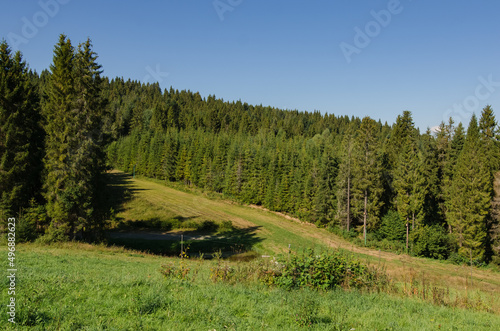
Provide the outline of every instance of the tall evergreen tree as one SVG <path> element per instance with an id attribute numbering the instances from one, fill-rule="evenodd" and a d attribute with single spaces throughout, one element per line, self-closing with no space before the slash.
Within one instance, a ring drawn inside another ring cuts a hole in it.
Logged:
<path id="1" fill-rule="evenodd" d="M 51 230 L 61 236 L 75 237 L 79 233 L 86 233 L 96 229 L 99 225 L 94 222 L 96 186 L 99 174 L 104 167 L 104 159 L 102 129 L 102 103 L 100 87 L 100 66 L 96 62 L 97 55 L 92 51 L 90 40 L 80 46 L 76 52 L 70 41 L 65 35 L 61 35 L 59 41 L 54 50 L 53 63 L 47 89 L 47 96 L 43 106 L 46 133 L 45 180 L 44 186 L 48 214 L 52 219 Z"/>
<path id="2" fill-rule="evenodd" d="M 69 39 L 62 34 L 54 50 L 53 63 L 50 68 L 51 72 L 46 92 L 47 96 L 43 106 L 43 114 L 45 119 L 46 143 L 46 155 L 44 160 L 45 172 L 44 188 L 48 214 L 52 219 L 53 229 L 60 229 L 63 235 L 75 232 L 76 220 L 72 209 L 77 208 L 77 197 L 72 197 L 73 192 L 68 191 L 73 187 L 72 177 L 70 172 L 72 148 L 69 144 L 76 133 L 75 115 L 73 111 L 76 97 L 74 78 L 74 65 L 75 60 L 74 49 Z"/>
<path id="3" fill-rule="evenodd" d="M 427 193 L 427 188 L 426 181 L 423 174 L 424 159 L 417 145 L 417 131 L 411 124 L 407 129 L 409 130 L 404 141 L 402 143 L 401 151 L 394 172 L 394 185 L 396 196 L 396 206 L 399 213 L 406 222 L 406 247 L 408 250 L 408 243 L 410 224 L 411 222 L 411 231 L 415 226 L 415 222 L 419 223 L 423 218 L 423 206 L 425 197 Z"/>
<path id="4" fill-rule="evenodd" d="M 355 156 L 353 160 L 353 213 L 358 219 L 362 220 L 364 240 L 366 237 L 367 228 L 376 228 L 378 224 L 380 210 L 382 203 L 380 199 L 382 193 L 381 170 L 379 141 L 377 139 L 377 123 L 369 117 L 365 117 L 362 121 L 355 142 Z"/>
<path id="5" fill-rule="evenodd" d="M 37 194 L 40 190 L 41 159 L 42 155 L 43 133 L 40 126 L 39 97 L 26 63 L 22 58 L 21 53 L 17 51 L 13 56 L 7 42 L 3 41 L 0 44 L 0 216 L 3 212 L 7 216 L 13 216 L 28 205 L 29 200 Z"/>
<path id="6" fill-rule="evenodd" d="M 348 232 L 350 229 L 352 212 L 351 211 L 352 185 L 352 178 L 353 174 L 352 167 L 354 152 L 353 154 L 354 138 L 354 134 L 352 126 L 350 126 L 345 134 L 341 144 L 339 155 L 340 162 L 336 185 L 337 187 L 337 201 L 338 205 L 337 210 L 337 218 L 341 226 L 343 226 Z"/>
<path id="7" fill-rule="evenodd" d="M 479 123 L 480 139 L 482 142 L 482 148 L 487 160 L 487 164 L 490 170 L 491 176 L 493 181 L 493 176 L 495 172 L 499 170 L 500 166 L 500 162 L 499 153 L 500 152 L 498 136 L 500 132 L 491 106 L 488 105 L 482 109 L 481 117 Z"/>
<path id="8" fill-rule="evenodd" d="M 454 169 L 449 198 L 447 202 L 447 220 L 454 236 L 456 237 L 459 248 L 459 253 L 463 256 L 467 258 L 471 257 L 480 261 L 485 260 L 487 229 L 486 223 L 491 207 L 491 196 L 492 184 L 490 180 L 489 171 L 485 156 L 481 152 L 481 144 L 479 134 L 479 129 L 475 115 L 473 115 L 470 122 L 464 147 L 458 159 Z"/>
<path id="9" fill-rule="evenodd" d="M 444 221 L 444 216 L 439 207 L 440 186 L 439 177 L 439 172 L 438 153 L 436 143 L 436 141 L 428 128 L 426 133 L 421 136 L 421 150 L 423 162 L 422 167 L 422 176 L 425 180 L 427 187 L 428 188 L 424 199 L 423 210 L 423 217 L 426 225 L 443 225 Z"/>

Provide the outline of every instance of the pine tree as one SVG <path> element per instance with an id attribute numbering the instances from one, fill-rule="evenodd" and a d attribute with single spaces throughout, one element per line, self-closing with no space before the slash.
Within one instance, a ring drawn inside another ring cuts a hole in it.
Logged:
<path id="1" fill-rule="evenodd" d="M 166 181 L 174 181 L 176 176 L 177 152 L 177 130 L 167 130 L 167 132 L 165 135 L 165 141 L 162 149 L 163 149 L 161 161 L 163 175 Z"/>
<path id="2" fill-rule="evenodd" d="M 93 235 L 102 229 L 102 219 L 103 215 L 99 215 L 100 209 L 99 202 L 102 198 L 104 183 L 102 176 L 106 168 L 104 147 L 110 134 L 106 131 L 106 102 L 102 92 L 101 65 L 97 63 L 97 54 L 93 51 L 91 40 L 87 39 L 84 43 L 80 44 L 75 56 L 75 80 L 76 92 L 75 109 L 77 113 L 77 124 L 75 140 L 73 151 L 73 165 L 74 181 L 80 185 L 81 203 L 79 214 L 82 219 L 85 232 Z"/>
<path id="3" fill-rule="evenodd" d="M 96 199 L 99 183 L 99 176 L 104 169 L 103 111 L 104 107 L 101 91 L 100 66 L 96 61 L 97 55 L 93 52 L 90 40 L 80 45 L 76 52 L 68 38 L 62 34 L 54 50 L 54 57 L 47 89 L 47 97 L 43 105 L 43 114 L 45 118 L 46 144 L 46 155 L 44 160 L 46 176 L 44 186 L 47 203 L 47 211 L 52 220 L 51 227 L 53 234 L 72 237 L 97 230 L 101 226 L 95 217 Z"/>
<path id="4" fill-rule="evenodd" d="M 382 203 L 380 199 L 382 192 L 381 172 L 379 152 L 379 142 L 377 139 L 377 123 L 369 117 L 365 117 L 362 121 L 355 142 L 355 156 L 353 160 L 353 213 L 358 219 L 362 219 L 364 240 L 365 240 L 368 226 L 373 229 L 377 227 L 379 219 L 380 210 Z"/>
<path id="5" fill-rule="evenodd" d="M 341 226 L 345 226 L 346 231 L 350 230 L 352 212 L 351 211 L 352 185 L 352 178 L 353 174 L 352 169 L 354 138 L 353 129 L 350 127 L 345 134 L 340 149 L 340 159 L 339 172 L 337 178 L 337 201 L 338 205 L 337 210 L 337 218 Z"/>
<path id="6" fill-rule="evenodd" d="M 500 161 L 499 156 L 500 152 L 499 129 L 491 106 L 487 105 L 482 111 L 479 123 L 481 150 L 489 170 L 490 180 L 493 184 L 494 188 L 491 192 L 491 199 L 492 207 L 491 212 L 487 218 L 488 239 L 487 254 L 493 256 L 495 260 L 500 260 L 500 191 L 498 186 L 500 175 Z"/>
<path id="7" fill-rule="evenodd" d="M 74 183 L 71 172 L 73 148 L 73 138 L 76 134 L 77 128 L 74 103 L 76 99 L 76 94 L 74 77 L 75 61 L 74 49 L 69 39 L 62 34 L 54 50 L 53 63 L 50 68 L 51 72 L 47 88 L 47 97 L 43 105 L 43 113 L 45 120 L 46 142 L 46 155 L 44 161 L 46 175 L 44 185 L 45 197 L 47 201 L 47 212 L 52 221 L 52 228 L 63 235 L 73 234 L 76 230 L 78 216 L 75 212 L 78 202 L 78 192 L 72 189 Z"/>
<path id="8" fill-rule="evenodd" d="M 186 161 L 188 156 L 188 152 L 185 146 L 180 151 L 178 160 L 175 174 L 177 182 L 178 181 L 185 180 L 186 177 L 184 172 L 186 168 Z"/>
<path id="9" fill-rule="evenodd" d="M 337 161 L 333 156 L 333 152 L 330 146 L 326 147 L 321 160 L 319 172 L 319 179 L 313 203 L 314 207 L 314 218 L 318 224 L 325 226 L 332 221 L 337 211 L 335 191 L 336 187 L 335 181 L 338 173 L 338 166 Z"/>
<path id="10" fill-rule="evenodd" d="M 389 154 L 388 156 L 389 160 L 388 165 L 390 169 L 394 170 L 398 161 L 399 155 L 404 146 L 408 136 L 412 134 L 415 129 L 411 113 L 412 112 L 405 110 L 402 115 L 398 115 L 392 131 L 388 142 L 389 146 L 388 150 Z"/>
<path id="11" fill-rule="evenodd" d="M 424 162 L 422 154 L 417 145 L 417 133 L 414 127 L 411 126 L 407 129 L 411 131 L 406 135 L 406 139 L 402 143 L 401 151 L 394 172 L 394 187 L 396 195 L 396 206 L 398 211 L 402 218 L 406 223 L 406 249 L 408 249 L 408 244 L 410 225 L 411 221 L 411 231 L 415 228 L 416 221 L 418 226 L 423 219 L 423 206 L 425 197 L 427 194 L 427 189 L 426 180 L 423 175 L 423 166 Z"/>
<path id="12" fill-rule="evenodd" d="M 487 164 L 490 170 L 491 176 L 491 180 L 493 180 L 494 173 L 499 170 L 500 166 L 500 162 L 498 157 L 500 150 L 499 146 L 498 135 L 500 132 L 497 125 L 493 111 L 490 105 L 483 108 L 481 116 L 479 123 L 480 139 L 482 143 L 483 152 L 484 152 L 487 160 Z"/>
<path id="13" fill-rule="evenodd" d="M 428 225 L 442 225 L 444 222 L 444 217 L 439 206 L 440 187 L 439 176 L 438 151 L 437 150 L 436 142 L 429 129 L 425 134 L 421 136 L 421 151 L 423 160 L 422 167 L 422 176 L 425 180 L 428 189 L 424 199 L 423 208 L 423 214 L 424 222 Z"/>
<path id="14" fill-rule="evenodd" d="M 13 55 L 7 43 L 3 40 L 0 44 L 0 185 L 0 216 L 3 212 L 7 216 L 11 216 L 28 206 L 31 198 L 36 196 L 40 189 L 41 159 L 42 155 L 43 133 L 40 126 L 39 99 L 36 87 L 26 64 L 23 60 L 20 51 Z"/>
<path id="15" fill-rule="evenodd" d="M 470 122 L 464 147 L 458 159 L 454 169 L 449 198 L 447 202 L 447 220 L 454 236 L 456 237 L 459 248 L 459 253 L 466 258 L 470 256 L 475 259 L 481 261 L 485 259 L 487 230 L 486 221 L 490 211 L 491 205 L 491 196 L 492 184 L 490 180 L 489 171 L 485 156 L 481 152 L 479 130 L 475 115 L 473 115 Z"/>

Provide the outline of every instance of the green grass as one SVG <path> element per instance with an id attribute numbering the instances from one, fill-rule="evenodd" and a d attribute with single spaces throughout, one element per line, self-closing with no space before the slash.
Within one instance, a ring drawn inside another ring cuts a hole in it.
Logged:
<path id="1" fill-rule="evenodd" d="M 227 234 L 223 244 L 212 238 L 213 245 L 209 244 L 202 250 L 209 252 L 220 249 L 221 243 L 226 247 L 242 244 L 264 254 L 273 254 L 287 251 L 289 243 L 293 249 L 297 250 L 309 247 L 326 248 L 326 244 L 306 234 L 311 229 L 302 229 L 301 225 L 270 212 L 224 201 L 209 199 L 198 192 L 195 194 L 181 191 L 168 187 L 157 181 L 140 178 L 133 179 L 129 175 L 116 171 L 109 174 L 110 182 L 109 204 L 116 212 L 116 218 L 118 222 L 113 227 L 120 229 L 120 224 L 131 223 L 145 224 L 155 222 L 168 222 L 176 224 L 172 229 L 183 229 L 182 223 L 192 224 L 212 221 L 219 225 L 224 221 L 231 221 L 236 228 L 246 230 L 244 237 L 239 231 Z M 112 240 L 112 243 L 135 249 L 145 249 L 151 252 L 169 254 L 170 250 L 161 250 L 160 246 L 169 246 L 171 244 L 151 243 L 157 247 L 146 247 L 148 242 L 144 242 L 139 246 L 130 246 L 131 240 Z M 191 246 L 193 252 L 198 252 L 201 244 Z M 190 225 L 184 229 L 192 229 L 196 226 Z M 214 235 L 216 231 L 206 233 Z M 128 231 L 135 228 L 128 226 Z"/>
<path id="2" fill-rule="evenodd" d="M 127 221 L 149 226 L 167 220 L 197 223 L 231 221 L 236 228 L 220 233 L 219 228 L 204 232 L 205 240 L 191 240 L 189 252 L 227 250 L 237 254 L 230 260 L 253 260 L 249 262 L 222 262 L 244 271 L 263 260 L 255 257 L 261 254 L 276 255 L 287 250 L 290 243 L 293 251 L 311 248 L 321 251 L 331 247 L 345 249 L 365 262 L 384 267 L 396 283 L 397 293 L 369 293 L 338 290 L 321 292 L 305 289 L 287 291 L 279 288 L 270 288 L 248 277 L 233 284 L 212 282 L 209 274 L 217 261 L 189 259 L 182 262 L 193 271 L 197 271 L 195 279 L 185 280 L 164 277 L 159 270 L 163 264 L 179 265 L 180 259 L 142 253 L 128 248 L 163 254 L 178 255 L 180 242 L 174 240 L 114 239 L 115 247 L 71 243 L 48 246 L 36 244 L 19 244 L 16 257 L 17 273 L 16 293 L 18 329 L 55 330 L 287 330 L 300 329 L 301 322 L 312 322 L 312 329 L 325 330 L 491 330 L 500 329 L 499 301 L 500 275 L 492 270 L 472 269 L 474 286 L 467 282 L 471 269 L 427 259 L 420 259 L 355 246 L 326 231 L 286 218 L 275 213 L 206 196 L 199 192 L 183 192 L 154 181 L 131 177 L 119 172 L 110 173 L 109 204 L 116 211 L 117 223 Z M 445 306 L 432 304 L 422 300 L 421 295 L 407 294 L 422 284 L 424 279 L 430 295 L 432 286 L 451 290 Z M 454 298 L 471 298 L 469 310 L 453 307 Z M 7 329 L 6 304 L 1 304 L 0 312 L 3 319 L 0 328 Z M 7 278 L 3 276 L 1 302 L 7 302 Z M 5 243 L 0 241 L 0 254 L 7 255 Z M 480 311 L 485 305 L 498 314 Z M 201 234 L 196 231 L 183 231 L 184 234 Z M 127 231 L 142 232 L 132 226 Z"/>
<path id="3" fill-rule="evenodd" d="M 319 292 L 307 289 L 289 291 L 273 288 L 251 281 L 237 284 L 213 283 L 209 278 L 210 268 L 217 262 L 213 261 L 183 260 L 190 268 L 199 270 L 197 278 L 188 281 L 164 277 L 159 271 L 162 264 L 169 263 L 179 264 L 179 259 L 140 254 L 117 248 L 70 243 L 54 246 L 44 246 L 33 244 L 19 244 L 17 254 L 18 276 L 16 288 L 18 330 L 43 330 L 261 330 L 291 330 L 300 329 L 297 318 L 312 321 L 312 329 L 325 330 L 430 330 L 434 329 L 455 330 L 491 330 L 500 329 L 500 317 L 494 314 L 435 306 L 415 299 L 402 299 L 383 294 L 366 294 L 339 290 L 327 292 Z M 4 320 L 0 325 L 4 329 L 10 329 L 6 321 L 6 306 L 1 304 L 0 314 Z M 5 276 L 1 302 L 7 300 Z M 6 254 L 6 250 L 2 249 L 0 254 Z M 232 263 L 234 267 L 243 263 Z"/>
<path id="4" fill-rule="evenodd" d="M 238 230 L 221 238 L 216 232 L 211 232 L 209 240 L 192 242 L 189 252 L 194 253 L 202 252 L 209 253 L 219 249 L 226 251 L 226 255 L 231 255 L 235 248 L 243 245 L 245 249 L 252 249 L 259 254 L 274 255 L 287 251 L 290 244 L 293 251 L 300 251 L 305 248 L 313 248 L 320 251 L 330 247 L 344 249 L 350 251 L 364 262 L 376 265 L 383 265 L 391 277 L 402 285 L 418 282 L 422 283 L 424 278 L 426 286 L 444 288 L 455 296 L 464 298 L 480 296 L 482 301 L 494 311 L 500 314 L 500 301 L 498 297 L 500 290 L 500 274 L 494 270 L 472 268 L 472 284 L 470 283 L 471 273 L 470 268 L 430 259 L 410 257 L 404 254 L 396 254 L 354 245 L 326 230 L 286 218 L 276 213 L 223 200 L 220 196 L 212 194 L 208 195 L 198 190 L 170 182 L 167 187 L 162 181 L 140 178 L 134 178 L 121 172 L 115 171 L 108 175 L 112 184 L 109 196 L 116 200 L 110 202 L 116 211 L 119 219 L 135 222 L 149 218 L 160 219 L 182 219 L 191 222 L 202 222 L 210 220 L 215 222 L 230 221 Z M 110 242 L 127 248 L 143 250 L 155 253 L 177 255 L 180 251 L 180 242 L 165 242 L 137 239 L 115 239 Z M 237 231 L 244 231 L 246 235 L 240 235 Z"/>

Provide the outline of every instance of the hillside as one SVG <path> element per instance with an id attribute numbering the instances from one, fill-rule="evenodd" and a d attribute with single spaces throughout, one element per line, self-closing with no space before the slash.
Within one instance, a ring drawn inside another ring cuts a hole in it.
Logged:
<path id="1" fill-rule="evenodd" d="M 129 191 L 129 199 L 118 209 L 117 219 L 122 221 L 161 220 L 173 219 L 199 222 L 208 221 L 231 221 L 241 235 L 231 236 L 231 232 L 225 237 L 211 232 L 187 231 L 181 232 L 177 230 L 170 231 L 134 230 L 131 238 L 129 230 L 114 230 L 111 241 L 132 248 L 142 248 L 133 245 L 135 241 L 140 241 L 145 249 L 152 248 L 166 242 L 180 242 L 180 234 L 197 238 L 203 237 L 207 240 L 193 241 L 193 246 L 211 252 L 222 247 L 234 247 L 239 244 L 262 255 L 270 255 L 286 252 L 290 243 L 292 251 L 299 251 L 304 248 L 313 247 L 318 249 L 337 248 L 348 250 L 363 260 L 378 266 L 384 266 L 391 277 L 400 282 L 422 282 L 423 278 L 427 284 L 451 289 L 463 295 L 479 292 L 494 311 L 500 312 L 500 302 L 496 297 L 500 291 L 500 274 L 491 270 L 470 268 L 429 259 L 418 258 L 370 249 L 356 246 L 326 231 L 307 223 L 253 206 L 246 206 L 219 199 L 210 199 L 198 192 L 183 192 L 167 186 L 158 181 L 134 178 L 121 172 L 114 171 L 109 175 L 113 183 L 111 187 L 117 197 L 123 192 Z M 197 254 L 197 248 L 190 251 Z M 129 235 L 127 240 L 125 233 Z M 472 285 L 470 281 L 472 274 Z"/>
<path id="2" fill-rule="evenodd" d="M 338 290 L 330 291 L 295 290 L 289 291 L 252 282 L 231 284 L 223 283 L 214 283 L 209 279 L 210 269 L 216 265 L 211 261 L 185 260 L 184 264 L 198 273 L 196 279 L 183 280 L 163 277 L 159 271 L 161 264 L 178 264 L 180 260 L 138 253 L 121 249 L 73 243 L 66 243 L 48 247 L 34 244 L 19 244 L 17 257 L 19 261 L 16 328 L 9 328 L 4 321 L 0 324 L 0 329 L 25 330 L 99 330 L 104 329 L 123 330 L 301 330 L 298 319 L 312 319 L 312 330 L 372 330 L 376 329 L 415 330 L 449 329 L 458 330 L 494 330 L 500 328 L 500 317 L 496 314 L 437 306 L 415 299 L 404 299 L 382 293 L 363 294 L 359 292 Z M 5 317 L 6 306 L 2 305 L 0 312 Z M 232 263 L 232 267 L 244 266 Z"/>
<path id="3" fill-rule="evenodd" d="M 16 248 L 17 277 L 16 300 L 16 330 L 77 329 L 162 330 L 210 330 L 229 329 L 296 330 L 308 325 L 317 330 L 371 330 L 375 329 L 420 330 L 440 329 L 467 330 L 492 330 L 500 328 L 500 304 L 497 297 L 500 286 L 500 275 L 490 270 L 473 269 L 473 284 L 464 289 L 470 269 L 440 262 L 356 247 L 326 231 L 289 217 L 254 206 L 239 205 L 216 196 L 208 198 L 199 192 L 184 192 L 157 181 L 135 178 L 122 172 L 114 171 L 107 174 L 110 184 L 105 194 L 116 212 L 111 224 L 113 229 L 109 231 L 109 242 L 117 245 L 92 245 L 74 242 L 45 245 L 34 243 L 18 244 Z M 325 291 L 307 289 L 287 290 L 265 285 L 254 275 L 271 260 L 257 255 L 275 255 L 287 251 L 290 243 L 292 252 L 312 247 L 318 252 L 340 247 L 353 257 L 381 270 L 385 269 L 392 277 L 390 291 L 333 290 Z M 194 254 L 188 260 L 128 250 L 138 244 L 143 249 L 163 253 L 178 244 L 181 233 Z M 227 260 L 205 260 L 198 258 L 194 247 L 207 252 L 216 249 L 226 250 L 231 257 Z M 161 272 L 168 266 L 187 271 L 187 276 L 164 277 Z M 213 277 L 214 270 L 232 270 L 233 279 L 215 281 Z M 195 228 L 209 221 L 215 222 L 232 221 L 232 227 Z M 155 226 L 174 226 L 179 229 L 164 230 L 154 229 Z M 3 304 L 0 313 L 4 315 L 7 307 Z M 421 297 L 422 287 L 429 297 Z M 1 329 L 14 329 L 3 323 Z M 241 256 L 255 258 L 249 261 Z"/>

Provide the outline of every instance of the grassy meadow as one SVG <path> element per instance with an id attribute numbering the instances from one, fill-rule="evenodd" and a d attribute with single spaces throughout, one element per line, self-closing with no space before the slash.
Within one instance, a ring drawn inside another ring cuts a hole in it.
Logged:
<path id="1" fill-rule="evenodd" d="M 326 231 L 292 218 L 255 207 L 239 205 L 216 196 L 207 197 L 201 192 L 169 187 L 158 181 L 135 178 L 116 171 L 109 174 L 109 205 L 113 208 L 107 244 L 93 245 L 78 243 L 46 245 L 35 243 L 17 245 L 16 262 L 18 270 L 16 283 L 17 325 L 13 327 L 6 323 L 6 305 L 1 305 L 0 312 L 4 317 L 2 329 L 59 330 L 291 330 L 306 328 L 325 330 L 500 330 L 500 274 L 495 270 L 462 267 L 439 261 L 411 257 L 354 246 Z M 354 258 L 385 272 L 390 278 L 391 290 L 381 291 L 341 290 L 321 291 L 308 288 L 289 290 L 267 285 L 255 277 L 255 271 L 263 264 L 270 263 L 271 257 L 287 253 L 289 244 L 293 253 L 309 247 L 321 252 L 333 249 L 344 251 Z M 232 270 L 237 277 L 227 281 L 214 281 L 213 274 L 219 263 Z M 165 265 L 188 271 L 186 275 L 165 277 L 162 271 Z M 179 259 L 181 233 L 185 236 L 184 249 L 187 245 L 189 258 Z M 224 259 L 200 259 L 199 255 L 209 256 L 220 250 Z M 2 302 L 6 302 L 8 279 L 3 276 Z M 6 241 L 2 241 L 0 254 L 7 255 Z"/>
<path id="2" fill-rule="evenodd" d="M 182 263 L 197 271 L 197 275 L 188 279 L 166 278 L 160 273 L 161 264 L 170 263 L 179 264 L 181 259 L 142 254 L 124 249 L 75 243 L 67 243 L 48 247 L 35 244 L 18 244 L 18 304 L 17 329 L 44 330 L 255 330 L 301 329 L 302 321 L 311 321 L 311 328 L 321 330 L 494 330 L 500 328 L 500 316 L 494 314 L 433 305 L 417 299 L 396 297 L 385 294 L 365 294 L 355 291 L 334 290 L 325 292 L 306 289 L 288 291 L 277 288 L 270 288 L 251 279 L 243 283 L 213 283 L 208 275 L 216 262 L 211 260 L 184 259 Z M 249 262 L 225 262 L 237 268 Z M 1 313 L 4 317 L 6 307 L 2 304 Z M 3 328 L 9 328 L 5 322 Z"/>

